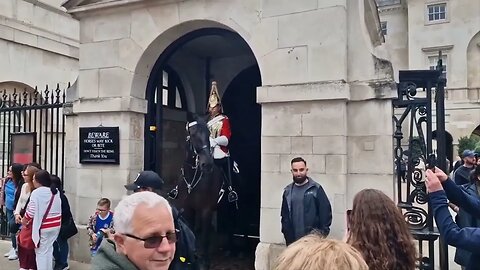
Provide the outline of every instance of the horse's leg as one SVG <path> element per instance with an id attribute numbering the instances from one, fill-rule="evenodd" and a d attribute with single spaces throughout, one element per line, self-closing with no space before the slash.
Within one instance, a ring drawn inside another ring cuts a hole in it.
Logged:
<path id="1" fill-rule="evenodd" d="M 211 225 L 212 221 L 213 213 L 211 209 L 204 209 L 200 213 L 200 222 L 199 240 L 198 238 L 199 244 L 199 251 L 201 258 L 200 257 L 201 262 L 200 269 L 203 270 L 208 270 L 210 267 L 210 258 L 209 254 L 210 240 Z"/>

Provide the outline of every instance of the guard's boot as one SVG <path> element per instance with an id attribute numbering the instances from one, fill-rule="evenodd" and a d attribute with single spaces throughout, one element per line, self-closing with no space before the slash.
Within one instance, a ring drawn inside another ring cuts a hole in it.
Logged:
<path id="1" fill-rule="evenodd" d="M 176 187 L 169 192 L 168 193 L 168 197 L 171 199 L 176 199 L 178 195 L 178 187 Z"/>
<path id="2" fill-rule="evenodd" d="M 228 187 L 229 192 L 227 197 L 229 202 L 231 203 L 234 202 L 238 201 L 238 194 L 233 190 L 231 186 Z"/>

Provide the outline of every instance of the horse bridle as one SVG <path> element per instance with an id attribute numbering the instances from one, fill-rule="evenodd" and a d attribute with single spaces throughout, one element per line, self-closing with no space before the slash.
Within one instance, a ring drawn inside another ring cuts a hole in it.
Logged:
<path id="1" fill-rule="evenodd" d="M 188 135 L 186 141 L 193 150 L 194 154 L 194 164 L 189 164 L 188 162 L 184 162 L 184 164 L 187 164 L 191 166 L 191 168 L 195 170 L 194 175 L 191 182 L 190 180 L 190 182 L 186 179 L 184 171 L 184 166 L 182 166 L 181 171 L 182 178 L 186 185 L 188 194 L 190 194 L 193 189 L 197 186 L 201 179 L 204 173 L 202 168 L 199 168 L 199 154 L 203 151 L 209 151 L 211 152 L 207 152 L 207 154 L 212 154 L 211 150 L 207 149 L 210 147 L 207 145 L 203 145 L 198 151 L 192 143 L 190 139 L 190 135 Z M 198 124 L 198 123 L 199 122 L 196 121 L 188 123 L 187 124 L 186 128 L 188 133 L 190 128 Z M 199 171 L 200 171 L 200 175 L 197 177 Z"/>

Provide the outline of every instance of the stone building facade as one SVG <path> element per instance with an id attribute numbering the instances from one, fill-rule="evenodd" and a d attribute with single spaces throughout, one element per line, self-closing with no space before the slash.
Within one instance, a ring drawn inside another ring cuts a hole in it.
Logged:
<path id="1" fill-rule="evenodd" d="M 30 0 L 5 0 L 0 2 L 0 96 L 9 95 L 16 91 L 17 97 L 27 103 L 22 93 L 33 93 L 35 86 L 42 94 L 47 87 L 50 91 L 58 85 L 60 89 L 65 89 L 69 83 L 74 83 L 78 76 L 79 38 L 79 23 L 60 7 L 61 1 L 57 0 L 34 1 Z M 0 154 L 1 174 L 5 176 L 7 169 L 9 146 L 7 133 L 22 128 L 25 132 L 26 125 L 25 120 L 29 119 L 25 113 L 2 112 L 0 122 Z M 53 127 L 52 122 L 48 129 L 56 131 L 42 134 L 52 137 L 61 137 L 60 131 L 62 127 Z M 37 119 L 35 125 L 43 127 L 39 129 L 46 131 L 46 124 L 40 124 L 41 120 Z M 48 163 L 44 155 L 37 161 L 43 164 Z M 37 98 L 45 100 L 45 96 L 41 94 Z M 2 103 L 2 108 L 13 104 Z M 37 132 L 37 140 L 42 137 Z M 61 167 L 61 160 L 56 165 Z M 29 125 L 34 126 L 32 119 Z M 44 113 L 44 118 L 48 114 Z M 59 121 L 59 126 L 63 123 Z"/>
<path id="2" fill-rule="evenodd" d="M 211 60 L 211 71 L 220 86 L 226 86 L 243 68 L 257 64 L 261 75 L 261 84 L 256 90 L 256 100 L 261 106 L 261 176 L 260 243 L 257 248 L 256 269 L 270 269 L 272 261 L 284 243 L 280 230 L 280 205 L 283 186 L 290 182 L 289 163 L 292 157 L 302 155 L 309 161 L 311 175 L 323 185 L 332 203 L 333 211 L 332 236 L 339 238 L 343 235 L 345 210 L 351 205 L 354 194 L 363 188 L 376 187 L 393 196 L 391 99 L 396 94 L 392 68 L 386 57 L 375 1 L 318 0 L 286 1 L 253 0 L 243 1 L 216 1 L 210 0 L 188 1 L 92 1 L 70 0 L 63 5 L 67 11 L 80 21 L 80 72 L 71 115 L 67 116 L 67 148 L 73 153 L 78 153 L 78 128 L 86 126 L 120 126 L 120 164 L 115 166 L 81 165 L 77 155 L 68 155 L 66 162 L 66 175 L 70 178 L 65 188 L 71 199 L 75 217 L 80 224 L 85 223 L 91 211 L 82 205 L 94 205 L 101 195 L 117 201 L 126 193 L 123 187 L 145 166 L 145 114 L 149 112 L 146 91 L 155 63 L 172 44 L 187 34 L 204 29 L 220 29 L 235 33 L 248 45 L 249 53 L 240 48 L 240 53 L 219 56 Z M 196 54 L 205 54 L 203 45 L 183 49 L 170 64 L 180 61 L 177 71 L 186 89 L 186 99 L 195 105 L 188 110 L 201 113 L 206 97 L 195 92 L 209 84 L 202 74 L 203 68 Z M 178 111 L 169 113 L 171 119 L 179 119 L 183 116 Z M 215 53 L 228 43 L 220 43 Z M 188 57 L 190 62 L 180 62 Z"/>
<path id="3" fill-rule="evenodd" d="M 32 88 L 36 86 L 43 88 L 47 85 L 54 87 L 58 82 L 63 87 L 75 81 L 78 75 L 79 39 L 79 23 L 68 14 L 60 6 L 62 1 L 56 0 L 34 1 L 30 0 L 6 0 L 0 2 L 0 60 L 1 64 L 0 69 L 0 88 L 12 88 L 8 85 L 15 85 L 19 88 L 26 86 Z"/>
<path id="4" fill-rule="evenodd" d="M 399 0 L 377 0 L 381 22 L 384 30 L 386 45 L 390 53 L 393 66 L 396 74 L 403 69 L 432 69 L 438 59 L 438 52 L 442 51 L 447 80 L 446 97 L 446 130 L 451 134 L 454 144 L 458 144 L 458 138 L 475 133 L 480 135 L 480 107 L 478 103 L 480 96 L 480 39 L 480 2 L 465 0 L 415 0 L 411 1 Z"/>

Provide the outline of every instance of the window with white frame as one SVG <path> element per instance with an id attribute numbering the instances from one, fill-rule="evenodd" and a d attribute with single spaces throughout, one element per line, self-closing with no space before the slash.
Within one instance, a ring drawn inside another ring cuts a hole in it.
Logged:
<path id="1" fill-rule="evenodd" d="M 387 34 L 387 21 L 383 21 L 380 23 L 381 27 L 381 31 L 384 36 L 388 35 Z"/>
<path id="2" fill-rule="evenodd" d="M 430 71 L 431 70 L 436 70 L 438 63 L 439 58 L 437 54 L 436 56 L 428 56 L 428 62 Z M 447 71 L 447 55 L 442 55 L 442 64 L 443 72 L 445 75 L 446 77 Z"/>
<path id="3" fill-rule="evenodd" d="M 186 99 L 184 89 L 180 79 L 178 75 L 171 67 L 167 66 L 161 72 L 159 83 L 155 91 L 154 99 L 154 103 L 157 104 L 157 91 L 161 91 L 159 94 L 161 93 L 162 105 L 166 107 L 177 109 L 186 110 Z"/>
<path id="4" fill-rule="evenodd" d="M 439 3 L 435 4 L 427 5 L 427 13 L 428 21 L 430 22 L 443 21 L 447 20 L 447 4 L 445 3 Z"/>

